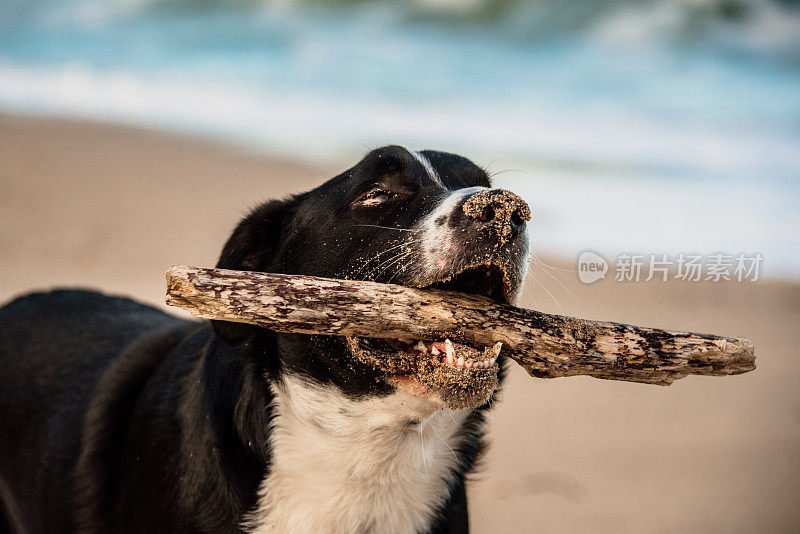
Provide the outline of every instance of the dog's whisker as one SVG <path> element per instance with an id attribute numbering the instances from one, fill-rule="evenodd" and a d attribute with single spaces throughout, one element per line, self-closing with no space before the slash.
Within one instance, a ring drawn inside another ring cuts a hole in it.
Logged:
<path id="1" fill-rule="evenodd" d="M 408 251 L 405 251 L 401 250 L 390 257 L 390 258 L 386 259 L 376 266 L 375 269 L 379 269 L 380 267 L 397 259 L 397 258 L 409 255 L 412 252 Z"/>
<path id="2" fill-rule="evenodd" d="M 317 347 L 317 339 L 315 336 L 306 346 L 304 350 L 302 357 L 301 355 L 301 360 L 305 358 L 307 354 L 307 356 L 305 369 L 307 373 L 312 363 L 312 358 L 314 353 L 313 349 Z"/>
<path id="3" fill-rule="evenodd" d="M 534 262 L 542 266 L 558 271 L 574 273 L 578 271 L 575 269 L 570 269 L 557 267 L 547 263 L 542 260 L 538 256 L 535 252 L 531 251 L 530 252 L 534 261 Z"/>
<path id="4" fill-rule="evenodd" d="M 559 309 L 559 313 L 564 314 L 564 311 L 559 302 L 538 278 L 532 275 L 533 280 L 547 293 Z"/>
<path id="5" fill-rule="evenodd" d="M 509 169 L 503 169 L 498 171 L 494 171 L 490 174 L 490 178 L 494 178 L 498 175 L 509 172 L 525 172 L 521 169 L 511 168 Z"/>
<path id="6" fill-rule="evenodd" d="M 405 266 L 401 264 L 401 265 L 397 266 L 394 273 L 387 281 L 387 283 L 392 283 L 396 276 L 400 274 L 400 273 L 404 271 Z"/>
<path id="7" fill-rule="evenodd" d="M 392 227 L 378 225 L 370 224 L 358 224 L 355 226 L 369 227 L 373 227 L 383 229 L 393 230 L 400 231 L 416 233 L 422 231 L 419 229 L 411 229 Z"/>
<path id="8" fill-rule="evenodd" d="M 413 251 L 409 251 L 404 255 L 399 258 L 397 262 L 393 262 L 396 267 L 394 274 L 388 279 L 387 283 L 391 283 L 397 275 L 404 271 L 406 266 L 402 264 L 402 261 L 406 259 L 409 256 L 413 254 Z"/>
<path id="9" fill-rule="evenodd" d="M 386 260 L 381 257 L 390 252 L 399 248 L 404 245 L 399 245 L 386 251 L 376 254 L 374 257 L 364 261 L 362 265 L 356 270 L 351 273 L 349 277 L 355 278 L 369 268 L 372 263 L 379 261 Z M 382 263 L 374 267 L 375 269 L 379 268 Z M 391 256 L 387 261 L 391 260 L 395 256 Z"/>
<path id="10" fill-rule="evenodd" d="M 427 460 L 428 460 L 426 452 L 423 435 L 420 431 L 418 434 L 420 442 L 420 451 L 423 465 L 425 472 L 427 478 L 428 472 Z"/>
<path id="11" fill-rule="evenodd" d="M 430 426 L 432 430 L 437 437 L 448 449 L 453 456 L 456 461 L 458 461 L 458 458 L 454 450 L 446 440 L 442 438 L 442 437 L 436 429 L 435 423 L 431 422 Z M 453 423 L 455 420 L 453 417 Z M 452 411 L 451 414 L 452 418 Z"/>
<path id="12" fill-rule="evenodd" d="M 371 263 L 381 260 L 382 256 L 399 248 L 405 247 L 409 247 L 422 241 L 418 238 L 413 238 L 409 240 L 404 241 L 381 252 L 380 252 L 373 257 L 364 262 L 362 266 L 354 272 L 352 274 L 353 278 L 365 270 Z"/>
<path id="13" fill-rule="evenodd" d="M 553 280 L 560 285 L 567 294 L 572 297 L 571 290 L 559 279 L 555 276 L 542 265 L 537 264 L 537 266 L 541 268 L 543 272 L 549 276 Z"/>
<path id="14" fill-rule="evenodd" d="M 534 308 L 538 308 L 539 307 L 534 296 L 534 292 L 528 285 L 528 280 L 533 278 L 531 272 L 527 272 L 523 280 L 522 288 L 523 296 L 528 299 L 529 299 L 531 303 Z"/>
<path id="15" fill-rule="evenodd" d="M 564 284 L 562 280 L 555 275 L 552 271 L 575 272 L 575 270 L 558 268 L 543 262 L 534 251 L 531 251 L 532 259 L 531 264 L 539 267 L 551 278 L 563 288 L 570 297 L 572 297 L 571 290 Z"/>
<path id="16" fill-rule="evenodd" d="M 376 278 L 382 274 L 391 267 L 398 262 L 406 258 L 414 252 L 408 252 L 402 253 L 402 252 L 389 261 L 382 263 L 381 265 L 388 264 L 373 276 Z"/>
<path id="17" fill-rule="evenodd" d="M 365 277 L 371 280 L 377 280 L 380 275 L 406 254 L 401 252 L 378 265 L 373 269 L 365 273 Z"/>
<path id="18" fill-rule="evenodd" d="M 414 253 L 413 249 L 406 251 L 401 251 L 395 255 L 390 258 L 385 260 L 381 263 L 375 267 L 375 271 L 376 271 L 388 263 L 390 265 L 396 260 L 401 257 L 406 257 Z M 391 248 L 390 250 L 394 250 L 401 247 L 408 246 L 416 243 L 421 240 L 413 240 L 408 241 L 396 246 Z M 373 271 L 373 278 L 375 278 L 385 270 L 385 268 L 376 273 Z M 362 267 L 358 272 L 364 269 Z M 369 264 L 368 262 L 365 266 Z"/>

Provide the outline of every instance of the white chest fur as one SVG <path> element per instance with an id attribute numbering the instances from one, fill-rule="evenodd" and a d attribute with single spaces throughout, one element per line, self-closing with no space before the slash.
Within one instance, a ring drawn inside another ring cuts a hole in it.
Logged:
<path id="1" fill-rule="evenodd" d="M 460 438 L 457 431 L 469 412 L 445 409 L 437 402 L 399 391 L 387 397 L 358 401 L 347 398 L 334 387 L 315 384 L 295 376 L 271 385 L 274 393 L 274 421 L 270 436 L 273 453 L 271 469 L 261 486 L 259 504 L 247 523 L 253 532 L 309 533 L 330 532 L 410 533 L 426 529 L 434 512 L 447 496 L 449 480 L 457 462 L 454 451 Z"/>

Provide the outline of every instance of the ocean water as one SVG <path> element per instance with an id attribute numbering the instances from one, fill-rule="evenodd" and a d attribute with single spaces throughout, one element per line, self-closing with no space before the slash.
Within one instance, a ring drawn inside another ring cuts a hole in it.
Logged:
<path id="1" fill-rule="evenodd" d="M 612 257 L 621 251 L 645 253 L 762 253 L 765 275 L 800 278 L 800 21 L 800 5 L 790 0 L 563 0 L 420 0 L 405 2 L 342 0 L 0 0 L 0 110 L 116 121 L 214 136 L 260 150 L 348 167 L 371 147 L 389 143 L 462 152 L 496 173 L 496 181 L 523 194 L 534 208 L 533 240 L 537 251 L 573 256 L 587 248 Z"/>

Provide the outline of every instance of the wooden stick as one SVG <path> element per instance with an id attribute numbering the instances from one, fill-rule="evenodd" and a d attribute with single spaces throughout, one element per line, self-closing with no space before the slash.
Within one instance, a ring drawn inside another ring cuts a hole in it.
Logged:
<path id="1" fill-rule="evenodd" d="M 687 375 L 728 375 L 748 372 L 755 368 L 754 346 L 748 339 L 654 329 L 610 322 L 593 321 L 543 313 L 500 304 L 481 296 L 361 281 L 327 279 L 316 277 L 175 266 L 167 272 L 167 304 L 185 309 L 199 317 L 252 324 L 282 332 L 383 338 L 450 339 L 481 347 L 503 341 L 503 353 L 517 361 L 531 376 L 545 378 L 586 375 L 598 378 L 666 385 Z"/>

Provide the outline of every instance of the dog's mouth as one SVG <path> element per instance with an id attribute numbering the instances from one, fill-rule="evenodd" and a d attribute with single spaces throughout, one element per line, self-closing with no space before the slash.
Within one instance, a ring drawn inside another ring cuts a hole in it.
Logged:
<path id="1" fill-rule="evenodd" d="M 438 289 L 485 296 L 497 301 L 508 302 L 512 291 L 508 275 L 505 269 L 495 264 L 473 266 L 459 271 L 455 274 L 445 278 L 425 287 L 427 289 Z"/>
<path id="2" fill-rule="evenodd" d="M 448 337 L 442 341 L 430 341 L 396 338 L 373 339 L 367 338 L 356 338 L 361 349 L 389 357 L 396 355 L 407 355 L 412 356 L 417 360 L 424 358 L 429 359 L 436 364 L 464 370 L 492 370 L 500 353 L 502 343 L 498 343 L 491 347 L 486 347 L 481 351 L 468 345 L 454 343 Z"/>
<path id="3" fill-rule="evenodd" d="M 453 409 L 476 407 L 488 401 L 498 384 L 498 360 L 502 347 L 501 342 L 490 346 L 473 346 L 446 338 L 434 339 L 390 338 L 359 338 L 351 337 L 346 339 L 349 350 L 356 357 L 384 371 L 395 385 L 417 395 L 438 396 L 444 404 Z M 509 291 L 504 270 L 494 265 L 468 268 L 424 287 L 485 296 L 500 301 L 507 302 Z"/>

